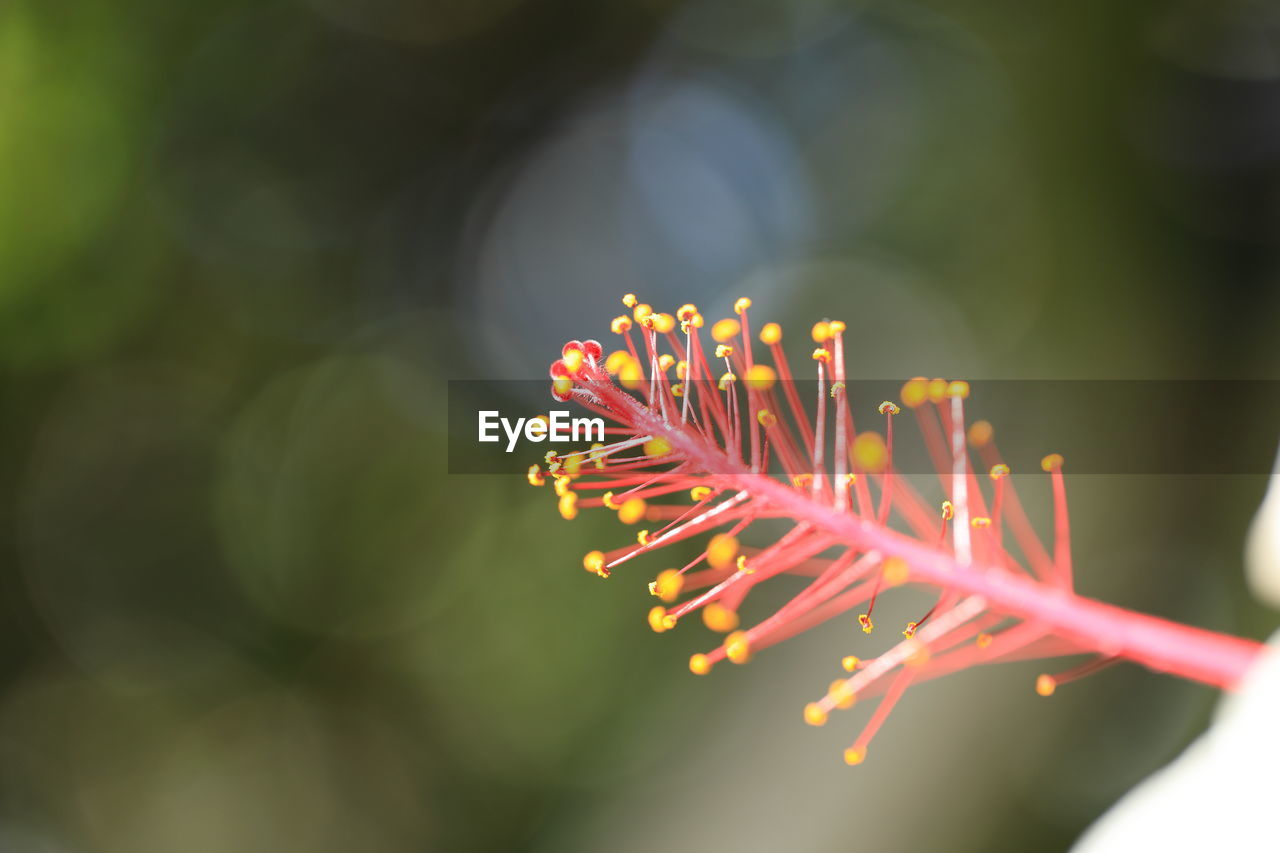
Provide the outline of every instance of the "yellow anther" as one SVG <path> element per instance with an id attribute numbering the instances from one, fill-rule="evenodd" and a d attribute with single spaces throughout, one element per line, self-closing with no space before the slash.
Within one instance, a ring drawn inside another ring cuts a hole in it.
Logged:
<path id="1" fill-rule="evenodd" d="M 726 342 L 732 339 L 739 334 L 741 327 L 739 321 L 729 318 L 725 318 L 714 323 L 711 329 L 711 337 L 717 342 Z"/>
<path id="2" fill-rule="evenodd" d="M 740 315 L 749 308 L 752 306 L 752 300 L 747 297 L 742 297 L 737 299 L 734 305 L 734 312 Z"/>
<path id="3" fill-rule="evenodd" d="M 926 402 L 928 398 L 928 381 L 922 377 L 915 377 L 906 382 L 901 390 L 900 395 L 903 404 L 909 408 L 915 408 Z"/>
<path id="4" fill-rule="evenodd" d="M 680 398 L 684 396 L 685 387 L 683 383 L 676 383 L 671 386 L 671 390 L 673 397 Z"/>
<path id="5" fill-rule="evenodd" d="M 719 633 L 725 633 L 735 630 L 739 624 L 739 617 L 736 612 L 725 607 L 717 602 L 711 602 L 702 609 L 702 617 L 706 627 Z"/>
<path id="6" fill-rule="evenodd" d="M 580 475 L 583 458 L 581 455 L 573 455 L 568 457 L 564 461 L 564 469 L 568 477 L 575 477 Z"/>
<path id="7" fill-rule="evenodd" d="M 711 496 L 715 492 L 712 488 L 705 486 L 697 486 L 690 490 L 690 497 L 696 502 L 700 502 Z"/>
<path id="8" fill-rule="evenodd" d="M 728 659 L 735 664 L 744 664 L 750 660 L 750 646 L 747 634 L 741 631 L 733 631 L 725 639 L 724 645 Z"/>
<path id="9" fill-rule="evenodd" d="M 649 537 L 650 531 L 647 529 L 642 529 L 637 532 L 637 541 L 641 546 L 645 546 L 649 544 Z"/>
<path id="10" fill-rule="evenodd" d="M 611 322 L 611 331 L 616 334 L 624 334 L 632 328 L 632 321 L 629 316 L 621 315 L 614 318 Z"/>
<path id="11" fill-rule="evenodd" d="M 822 347 L 814 349 L 812 356 L 813 360 L 825 363 L 830 362 L 831 358 L 830 351 Z"/>
<path id="12" fill-rule="evenodd" d="M 971 519 L 971 526 L 976 529 L 981 529 L 990 527 L 992 523 L 991 518 L 979 516 Z"/>
<path id="13" fill-rule="evenodd" d="M 903 637 L 910 639 L 914 636 L 918 627 L 918 622 L 913 621 L 908 623 L 902 633 Z"/>
<path id="14" fill-rule="evenodd" d="M 571 492 L 560 497 L 558 507 L 560 513 L 564 519 L 569 520 L 575 519 L 578 513 L 577 506 L 577 495 Z"/>
<path id="15" fill-rule="evenodd" d="M 676 363 L 676 359 L 671 354 L 664 353 L 658 357 L 658 366 L 661 371 L 665 373 L 667 371 Z"/>
<path id="16" fill-rule="evenodd" d="M 882 579 L 885 584 L 890 587 L 900 586 L 908 580 L 910 572 L 907 562 L 901 558 L 896 556 L 885 559 L 882 569 Z"/>
<path id="17" fill-rule="evenodd" d="M 538 465 L 533 465 L 528 470 L 527 476 L 529 484 L 533 486 L 541 486 L 545 483 L 545 479 L 541 473 Z"/>
<path id="18" fill-rule="evenodd" d="M 629 308 L 633 308 L 638 303 L 637 297 L 632 293 L 627 293 L 622 298 L 622 304 Z"/>
<path id="19" fill-rule="evenodd" d="M 558 497 L 562 497 L 570 492 L 571 489 L 572 479 L 566 475 L 556 476 L 554 487 L 555 492 Z"/>
<path id="20" fill-rule="evenodd" d="M 928 385 L 928 395 L 930 400 L 935 403 L 939 403 L 946 399 L 949 386 L 949 383 L 944 379 L 937 378 L 930 381 Z"/>
<path id="21" fill-rule="evenodd" d="M 1054 453 L 1046 456 L 1042 459 L 1041 464 L 1042 469 L 1046 472 L 1050 472 L 1057 469 L 1061 469 L 1064 463 L 1064 457 L 1060 454 Z"/>
<path id="22" fill-rule="evenodd" d="M 584 353 L 580 350 L 571 350 L 563 356 L 562 360 L 568 370 L 572 375 L 578 373 L 582 366 L 585 358 Z"/>
<path id="23" fill-rule="evenodd" d="M 646 509 L 646 502 L 641 498 L 633 497 L 626 500 L 618 510 L 618 519 L 624 523 L 629 524 L 636 523 L 644 517 Z"/>
<path id="24" fill-rule="evenodd" d="M 993 639 L 991 634 L 984 632 L 980 632 L 975 639 L 975 644 L 981 649 L 987 648 L 991 643 Z"/>
<path id="25" fill-rule="evenodd" d="M 714 569 L 726 569 L 733 565 L 738 554 L 739 542 L 734 536 L 726 533 L 715 534 L 709 541 L 707 548 L 707 561 Z"/>
<path id="26" fill-rule="evenodd" d="M 835 702 L 837 709 L 846 710 L 853 707 L 857 698 L 856 693 L 849 685 L 845 679 L 836 679 L 829 684 L 828 697 Z"/>
<path id="27" fill-rule="evenodd" d="M 547 452 L 544 456 L 544 461 L 549 464 L 552 464 L 558 461 L 559 458 L 557 452 L 553 450 Z"/>
<path id="28" fill-rule="evenodd" d="M 585 570 L 606 578 L 611 574 L 605 565 L 605 555 L 600 550 L 594 550 L 587 553 L 583 559 L 583 565 Z"/>
<path id="29" fill-rule="evenodd" d="M 895 415 L 899 414 L 901 410 L 896 404 L 891 401 L 884 401 L 879 405 L 878 410 L 881 415 Z"/>
<path id="30" fill-rule="evenodd" d="M 618 510 L 622 507 L 614 499 L 614 493 L 611 491 L 606 491 L 602 497 L 602 502 L 605 507 L 612 510 Z"/>
<path id="31" fill-rule="evenodd" d="M 649 318 L 652 322 L 652 328 L 657 332 L 661 334 L 666 334 L 673 331 L 676 325 L 676 320 L 672 315 L 664 313 L 651 314 Z"/>
<path id="32" fill-rule="evenodd" d="M 854 468 L 864 471 L 875 473 L 884 471 L 888 463 L 888 450 L 884 438 L 877 432 L 870 431 L 858 434 L 848 448 L 850 461 Z"/>
<path id="33" fill-rule="evenodd" d="M 676 378 L 680 380 L 686 380 L 688 364 L 686 360 L 679 360 L 676 365 Z"/>
<path id="34" fill-rule="evenodd" d="M 835 335 L 842 334 L 847 328 L 846 324 L 842 321 L 829 321 L 828 325 L 830 333 L 834 337 Z"/>
<path id="35" fill-rule="evenodd" d="M 733 354 L 734 351 L 733 346 L 722 344 L 716 346 L 715 355 L 716 358 L 726 358 Z"/>
<path id="36" fill-rule="evenodd" d="M 705 323 L 705 317 L 700 313 L 696 313 L 681 321 L 681 330 L 687 334 L 693 329 L 699 329 L 703 327 Z"/>
<path id="37" fill-rule="evenodd" d="M 686 303 L 679 308 L 676 313 L 676 317 L 681 321 L 687 320 L 694 315 L 698 313 L 698 309 L 694 304 Z"/>
<path id="38" fill-rule="evenodd" d="M 813 475 L 810 473 L 803 473 L 792 476 L 793 485 L 798 488 L 806 488 L 812 485 L 813 481 Z"/>
<path id="39" fill-rule="evenodd" d="M 619 382 L 626 388 L 633 390 L 639 390 L 644 388 L 645 382 L 643 367 L 636 359 L 629 358 L 620 368 L 618 372 Z"/>
<path id="40" fill-rule="evenodd" d="M 854 766 L 861 764 L 865 759 L 866 755 L 865 750 L 857 748 L 851 747 L 844 751 L 843 758 L 847 765 Z"/>
<path id="41" fill-rule="evenodd" d="M 1010 467 L 1007 464 L 999 463 L 991 467 L 989 475 L 992 480 L 998 480 L 1010 475 L 1011 471 Z"/>
<path id="42" fill-rule="evenodd" d="M 561 462 L 557 460 L 548 465 L 548 473 L 552 475 L 559 475 L 563 466 Z"/>
<path id="43" fill-rule="evenodd" d="M 659 436 L 655 436 L 646 441 L 643 446 L 643 451 L 646 456 L 653 457 L 662 457 L 668 455 L 672 452 L 672 446 L 668 440 Z"/>
<path id="44" fill-rule="evenodd" d="M 811 334 L 814 342 L 821 344 L 828 340 L 833 336 L 829 322 L 822 321 L 817 323 L 812 327 Z"/>
<path id="45" fill-rule="evenodd" d="M 635 322 L 644 324 L 646 320 L 653 312 L 651 306 L 644 303 L 640 303 L 634 307 L 632 315 Z"/>
<path id="46" fill-rule="evenodd" d="M 559 376 L 552 380 L 552 386 L 554 391 L 561 396 L 568 395 L 572 390 L 574 386 L 572 378 L 567 376 Z"/>
<path id="47" fill-rule="evenodd" d="M 830 388 L 829 395 L 834 399 L 838 398 L 839 394 L 846 390 L 846 386 L 844 382 L 833 382 Z"/>
<path id="48" fill-rule="evenodd" d="M 678 618 L 670 614 L 664 614 L 661 620 L 663 627 L 667 630 L 674 629 L 678 623 Z"/>
<path id="49" fill-rule="evenodd" d="M 975 422 L 969 427 L 967 436 L 969 443 L 973 446 L 978 448 L 986 446 L 992 439 L 994 434 L 994 428 L 988 421 L 980 420 Z"/>
<path id="50" fill-rule="evenodd" d="M 747 574 L 754 574 L 756 570 L 748 567 L 746 555 L 738 555 L 736 562 L 736 567 L 738 571 Z"/>
<path id="51" fill-rule="evenodd" d="M 761 409 L 757 414 L 757 420 L 761 426 L 767 429 L 777 424 L 777 418 L 768 409 Z"/>
<path id="52" fill-rule="evenodd" d="M 858 621 L 862 631 L 866 634 L 872 633 L 874 625 L 868 614 L 865 613 L 858 616 Z"/>
<path id="53" fill-rule="evenodd" d="M 949 500 L 943 500 L 941 507 L 941 516 L 944 521 L 949 521 L 954 518 L 955 511 L 954 508 L 954 504 Z"/>
<path id="54" fill-rule="evenodd" d="M 841 660 L 841 665 L 844 670 L 848 672 L 854 672 L 857 668 L 860 662 L 858 657 L 851 655 L 846 655 Z"/>
<path id="55" fill-rule="evenodd" d="M 648 622 L 651 629 L 656 633 L 661 633 L 667 630 L 664 622 L 666 615 L 666 609 L 661 606 L 655 606 L 648 612 Z"/>
<path id="56" fill-rule="evenodd" d="M 604 445 L 600 443 L 593 443 L 590 448 L 592 452 L 588 454 L 587 458 L 593 461 L 594 465 L 597 469 L 603 469 L 606 467 L 605 454 L 596 452 L 604 449 Z"/>
<path id="57" fill-rule="evenodd" d="M 761 330 L 759 336 L 760 341 L 767 345 L 774 345 L 779 343 L 782 338 L 782 330 L 779 324 L 770 322 L 764 325 Z"/>
<path id="58" fill-rule="evenodd" d="M 695 654 L 690 657 L 689 666 L 691 672 L 696 675 L 705 675 L 711 670 L 711 664 L 709 658 L 704 654 Z"/>
<path id="59" fill-rule="evenodd" d="M 606 371 L 611 374 L 617 374 L 622 367 L 627 363 L 631 361 L 631 356 L 627 351 L 621 350 L 615 350 L 606 357 L 605 364 Z"/>
<path id="60" fill-rule="evenodd" d="M 718 388 L 722 391 L 727 390 L 730 385 L 738 378 L 731 372 L 725 372 L 720 378 L 718 382 Z"/>
<path id="61" fill-rule="evenodd" d="M 953 398 L 959 398 L 963 399 L 968 397 L 970 392 L 970 387 L 968 381 L 952 381 L 947 388 L 947 396 Z"/>
<path id="62" fill-rule="evenodd" d="M 747 369 L 745 381 L 747 387 L 754 390 L 763 391 L 771 389 L 776 383 L 777 379 L 776 371 L 768 365 L 756 363 Z"/>
<path id="63" fill-rule="evenodd" d="M 803 715 L 806 723 L 813 726 L 822 726 L 827 722 L 828 716 L 827 712 L 823 709 L 819 703 L 812 702 L 805 705 Z"/>
<path id="64" fill-rule="evenodd" d="M 1035 689 L 1038 694 L 1043 697 L 1051 696 L 1056 690 L 1057 683 L 1053 676 L 1046 674 L 1041 674 L 1036 678 Z"/>
<path id="65" fill-rule="evenodd" d="M 649 583 L 650 593 L 658 597 L 667 604 L 676 600 L 683 586 L 684 577 L 677 569 L 667 569 L 660 573 L 654 582 Z"/>

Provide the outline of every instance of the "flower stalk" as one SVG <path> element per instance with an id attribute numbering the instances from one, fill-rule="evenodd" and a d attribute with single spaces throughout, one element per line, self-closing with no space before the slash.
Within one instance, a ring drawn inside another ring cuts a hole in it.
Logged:
<path id="1" fill-rule="evenodd" d="M 701 553 L 685 566 L 665 570 L 648 586 L 663 603 L 650 610 L 649 625 L 661 634 L 698 611 L 707 627 L 726 635 L 716 646 L 690 659 L 690 670 L 703 675 L 725 659 L 735 664 L 806 629 L 865 607 L 851 623 L 867 634 L 874 630 L 874 605 L 879 594 L 907 582 L 934 588 L 935 605 L 902 630 L 902 640 L 876 658 L 842 657 L 843 676 L 803 710 L 806 723 L 823 725 L 832 711 L 849 708 L 860 698 L 883 698 L 844 758 L 857 765 L 894 706 L 912 685 L 975 665 L 1085 653 L 1091 659 L 1056 675 L 1041 674 L 1035 688 L 1041 693 L 1123 660 L 1228 690 L 1239 683 L 1258 655 L 1259 644 L 1115 607 L 1075 593 L 1062 456 L 1052 454 L 1043 460 L 1054 498 L 1054 541 L 1046 550 L 1028 519 L 986 422 L 965 426 L 967 383 L 915 378 L 902 387 L 901 404 L 913 412 L 946 498 L 938 515 L 893 465 L 894 417 L 903 411 L 893 400 L 878 405 L 885 431 L 857 431 L 846 392 L 843 323 L 824 321 L 812 329 L 818 384 L 816 420 L 810 421 L 794 386 L 777 324 L 765 324 L 758 336 L 769 350 L 772 366 L 754 359 L 747 317 L 750 299 L 737 300 L 736 316 L 712 325 L 713 350 L 701 343 L 702 315 L 690 304 L 672 315 L 655 312 L 628 294 L 623 303 L 633 310 L 611 324 L 626 346 L 605 357 L 600 343 L 570 341 L 550 370 L 553 397 L 577 402 L 612 421 L 613 442 L 562 457 L 553 452 L 528 474 L 535 485 L 552 478 L 561 515 L 572 520 L 581 508 L 607 507 L 627 524 L 651 523 L 630 546 L 587 554 L 583 567 L 606 578 L 635 558 L 679 541 L 710 535 Z M 755 587 L 784 575 L 808 579 L 800 591 L 762 622 L 739 631 L 738 608 Z M 763 548 L 744 547 L 739 538 L 761 519 L 787 519 L 791 529 Z M 1006 534 L 1017 542 L 1021 561 L 1005 545 Z M 988 470 L 980 478 L 971 450 Z M 829 421 L 834 452 L 827 458 Z M 639 326 L 642 349 L 632 338 Z"/>

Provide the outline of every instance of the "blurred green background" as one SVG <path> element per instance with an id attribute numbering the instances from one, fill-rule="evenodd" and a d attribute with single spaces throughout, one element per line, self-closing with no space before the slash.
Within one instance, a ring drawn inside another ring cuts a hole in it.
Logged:
<path id="1" fill-rule="evenodd" d="M 714 317 L 749 294 L 760 318 L 801 325 L 829 315 L 850 323 L 856 376 L 993 378 L 1280 378 L 1280 19 L 1273 4 L 1202 2 L 1069 3 L 714 0 L 202 0 L 12 0 L 0 6 L 0 329 L 3 559 L 0 563 L 0 849 L 16 853 L 269 851 L 1062 850 L 1126 788 L 1176 754 L 1208 721 L 1212 692 L 1121 666 L 1041 701 L 1030 688 L 1035 666 L 980 671 L 914 690 L 856 771 L 839 761 L 857 720 L 808 730 L 799 711 L 855 646 L 850 625 L 830 624 L 733 670 L 694 680 L 684 660 L 709 642 L 699 626 L 657 637 L 645 628 L 648 571 L 603 583 L 581 572 L 580 554 L 631 534 L 590 512 L 568 525 L 521 477 L 446 476 L 445 379 L 538 377 L 568 337 L 602 337 L 626 290 L 668 309 L 692 300 Z M 1070 480 L 1078 578 L 1083 593 L 1213 628 L 1264 637 L 1277 618 L 1251 602 L 1241 580 L 1240 544 L 1266 477 L 1086 477 Z M 1187 437 L 1187 454 L 1276 428 L 1237 399 L 1223 406 L 1219 435 Z M 886 622 L 916 616 L 911 598 L 885 604 Z"/>

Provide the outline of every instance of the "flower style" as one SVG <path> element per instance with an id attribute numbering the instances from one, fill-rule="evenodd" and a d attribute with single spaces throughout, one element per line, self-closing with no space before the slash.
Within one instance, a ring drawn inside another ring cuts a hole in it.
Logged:
<path id="1" fill-rule="evenodd" d="M 663 633 L 698 611 L 707 627 L 726 635 L 720 644 L 689 659 L 690 670 L 701 676 L 726 659 L 738 665 L 770 646 L 844 613 L 864 632 L 872 633 L 878 595 L 907 582 L 936 589 L 935 605 L 901 629 L 902 640 L 876 658 L 843 657 L 844 675 L 802 710 L 805 722 L 822 726 L 834 710 L 852 707 L 858 699 L 880 697 L 879 705 L 843 757 L 850 764 L 861 764 L 877 731 L 909 686 L 979 664 L 1086 654 L 1087 663 L 1036 679 L 1040 694 L 1124 659 L 1226 689 L 1237 684 L 1258 654 L 1258 644 L 1124 610 L 1075 594 L 1062 456 L 1053 453 L 1043 459 L 1055 503 L 1053 549 L 1045 548 L 1025 513 L 987 422 L 965 423 L 968 383 L 915 378 L 903 385 L 900 401 L 878 405 L 884 432 L 856 430 L 846 384 L 843 322 L 823 320 L 812 328 L 818 392 L 814 420 L 801 404 L 775 322 L 758 332 L 772 363 L 755 360 L 746 297 L 735 303 L 735 316 L 711 325 L 712 346 L 702 343 L 703 316 L 690 304 L 672 314 L 658 313 L 629 294 L 622 300 L 631 311 L 611 323 L 625 346 L 606 356 L 597 341 L 569 341 L 550 369 L 554 399 L 575 401 L 610 421 L 605 442 L 571 455 L 551 452 L 527 473 L 534 486 L 552 478 L 561 516 L 572 520 L 582 508 L 606 507 L 627 524 L 647 523 L 631 545 L 586 554 L 583 567 L 606 579 L 635 557 L 693 537 L 706 537 L 702 552 L 686 565 L 661 572 L 648 586 L 661 603 L 649 612 L 649 627 Z M 938 510 L 893 465 L 894 427 L 904 407 L 912 411 L 947 498 Z M 769 617 L 746 629 L 739 628 L 739 606 L 756 587 L 782 574 L 807 578 L 809 583 Z M 782 518 L 791 527 L 765 548 L 746 547 L 741 539 L 754 522 Z M 1016 544 L 1026 564 L 1006 548 L 1006 536 Z"/>

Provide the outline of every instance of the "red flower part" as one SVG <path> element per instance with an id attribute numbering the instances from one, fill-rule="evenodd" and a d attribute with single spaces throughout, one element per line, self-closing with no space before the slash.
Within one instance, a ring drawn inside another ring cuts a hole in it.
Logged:
<path id="1" fill-rule="evenodd" d="M 707 537 L 699 555 L 683 567 L 664 570 L 648 587 L 663 603 L 649 611 L 649 626 L 662 633 L 697 611 L 708 627 L 727 635 L 721 645 L 690 658 L 690 670 L 701 675 L 726 658 L 734 664 L 829 619 L 858 611 L 853 624 L 870 634 L 879 593 L 908 582 L 936 589 L 935 605 L 902 630 L 903 639 L 877 658 L 843 657 L 844 676 L 804 709 L 804 719 L 815 726 L 861 698 L 881 697 L 878 707 L 844 756 L 849 764 L 861 764 L 870 742 L 902 695 L 914 684 L 975 665 L 1078 654 L 1093 656 L 1086 664 L 1036 679 L 1040 695 L 1122 659 L 1222 688 L 1234 687 L 1255 659 L 1259 644 L 1110 606 L 1075 594 L 1062 456 L 1051 453 L 1041 463 L 1051 482 L 1054 510 L 1053 554 L 1041 543 L 1022 506 L 986 421 L 966 426 L 967 383 L 914 378 L 902 386 L 901 404 L 912 411 L 946 497 L 939 514 L 893 466 L 894 419 L 903 410 L 891 400 L 878 405 L 885 431 L 857 431 L 846 392 L 843 322 L 823 321 L 812 328 L 818 395 L 814 422 L 801 404 L 775 322 L 759 331 L 773 364 L 755 361 L 745 298 L 735 303 L 735 316 L 712 324 L 713 350 L 700 339 L 705 320 L 692 304 L 662 315 L 628 294 L 622 302 L 633 311 L 610 324 L 626 346 L 605 357 L 598 341 L 569 341 L 550 370 L 555 400 L 573 400 L 610 421 L 612 442 L 562 456 L 549 452 L 545 474 L 552 476 L 561 514 L 571 520 L 581 508 L 606 507 L 628 524 L 649 523 L 629 546 L 586 554 L 583 567 L 605 578 L 634 558 L 691 537 Z M 782 574 L 808 578 L 808 584 L 764 621 L 740 631 L 738 607 L 756 587 Z M 789 519 L 792 528 L 765 548 L 746 547 L 739 539 L 757 520 Z M 528 478 L 536 486 L 545 482 L 543 468 L 534 465 Z M 1025 564 L 1004 547 L 1006 534 L 1016 542 Z M 825 459 L 828 426 L 833 430 L 834 459 Z M 987 477 L 976 474 L 970 450 L 976 451 Z M 631 335 L 638 326 L 642 351 Z"/>

